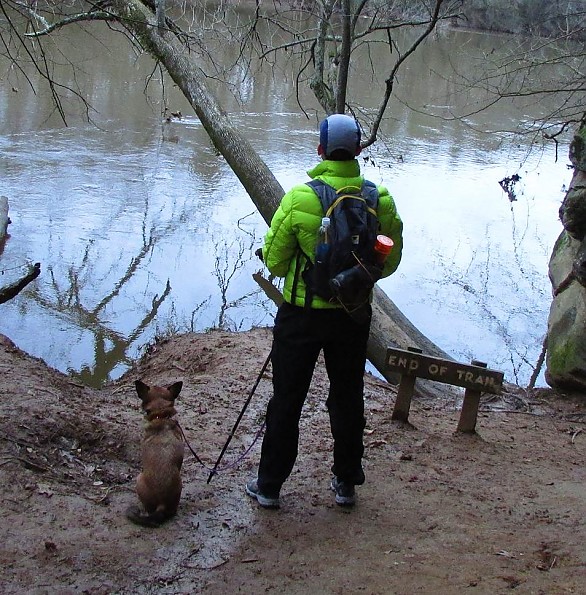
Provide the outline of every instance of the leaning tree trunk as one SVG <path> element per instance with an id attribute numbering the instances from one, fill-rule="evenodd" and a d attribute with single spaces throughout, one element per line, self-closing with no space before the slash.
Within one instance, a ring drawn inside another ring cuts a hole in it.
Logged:
<path id="1" fill-rule="evenodd" d="M 284 193 L 283 189 L 270 170 L 238 128 L 234 126 L 213 95 L 207 88 L 195 60 L 172 32 L 159 30 L 154 12 L 139 0 L 113 0 L 112 4 L 122 24 L 139 40 L 145 50 L 164 65 L 169 75 L 182 91 L 194 110 L 217 150 L 221 153 L 242 184 L 268 225 Z M 440 357 L 449 357 L 444 351 L 430 341 L 412 325 L 383 291 L 377 288 L 374 293 L 372 330 L 368 347 L 368 357 L 379 372 L 390 382 L 396 382 L 397 378 L 386 370 L 385 361 L 387 347 L 406 348 L 410 346 L 418 347 L 428 354 Z"/>
<path id="2" fill-rule="evenodd" d="M 2 247 L 6 239 L 8 225 L 10 221 L 8 214 L 8 198 L 5 196 L 0 196 L 0 247 Z"/>

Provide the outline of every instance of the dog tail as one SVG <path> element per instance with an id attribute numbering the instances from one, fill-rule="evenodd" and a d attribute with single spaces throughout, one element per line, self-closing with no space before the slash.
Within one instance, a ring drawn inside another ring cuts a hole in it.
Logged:
<path id="1" fill-rule="evenodd" d="M 126 517 L 132 522 L 138 525 L 146 527 L 158 527 L 171 518 L 173 514 L 166 510 L 158 510 L 152 513 L 143 512 L 137 505 L 130 505 L 126 511 Z"/>

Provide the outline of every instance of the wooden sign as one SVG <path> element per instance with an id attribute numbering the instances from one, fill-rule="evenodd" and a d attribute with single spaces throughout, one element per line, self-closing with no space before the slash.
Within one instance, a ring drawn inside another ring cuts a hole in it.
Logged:
<path id="1" fill-rule="evenodd" d="M 387 348 L 386 365 L 388 370 L 397 372 L 403 375 L 417 377 L 462 387 L 482 392 L 497 394 L 501 393 L 505 373 L 489 369 L 482 365 L 469 365 L 401 349 Z"/>
<path id="2" fill-rule="evenodd" d="M 421 349 L 412 347 L 407 350 L 391 348 L 387 350 L 386 362 L 388 371 L 398 372 L 402 375 L 392 416 L 392 420 L 407 423 L 411 401 L 415 388 L 416 378 L 422 378 L 466 388 L 464 396 L 460 418 L 457 431 L 474 434 L 482 391 L 498 395 L 502 390 L 504 376 L 503 372 L 488 369 L 486 363 L 473 360 L 470 365 L 422 354 Z"/>

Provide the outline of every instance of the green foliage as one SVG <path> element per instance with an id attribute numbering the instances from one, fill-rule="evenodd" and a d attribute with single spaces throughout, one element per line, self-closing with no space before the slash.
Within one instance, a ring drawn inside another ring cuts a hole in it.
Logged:
<path id="1" fill-rule="evenodd" d="M 546 36 L 569 35 L 574 38 L 582 40 L 586 38 L 586 0 L 560 0 L 556 2 L 549 0 L 470 0 L 464 4 L 463 12 L 469 26 L 487 30 Z"/>

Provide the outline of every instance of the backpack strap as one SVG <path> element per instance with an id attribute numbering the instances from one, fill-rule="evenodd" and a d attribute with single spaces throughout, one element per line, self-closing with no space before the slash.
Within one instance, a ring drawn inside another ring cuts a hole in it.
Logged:
<path id="1" fill-rule="evenodd" d="M 374 183 L 368 180 L 364 180 L 361 190 L 361 196 L 365 199 L 368 209 L 374 216 L 378 218 L 377 210 L 378 210 L 379 195 L 378 188 Z"/>
<path id="2" fill-rule="evenodd" d="M 314 179 L 306 183 L 306 184 L 314 190 L 320 201 L 324 215 L 327 213 L 333 203 L 336 199 L 336 191 L 333 187 L 318 179 Z M 305 285 L 305 298 L 304 309 L 309 310 L 314 297 L 314 293 L 311 288 L 309 282 L 309 272 L 314 265 L 308 257 L 303 274 Z M 297 284 L 297 268 L 296 270 L 296 277 L 294 280 L 295 287 Z"/>
<path id="3" fill-rule="evenodd" d="M 336 190 L 331 186 L 321 180 L 314 179 L 306 183 L 306 184 L 312 188 L 317 195 L 320 201 L 324 215 L 326 216 L 330 207 L 336 199 Z"/>

